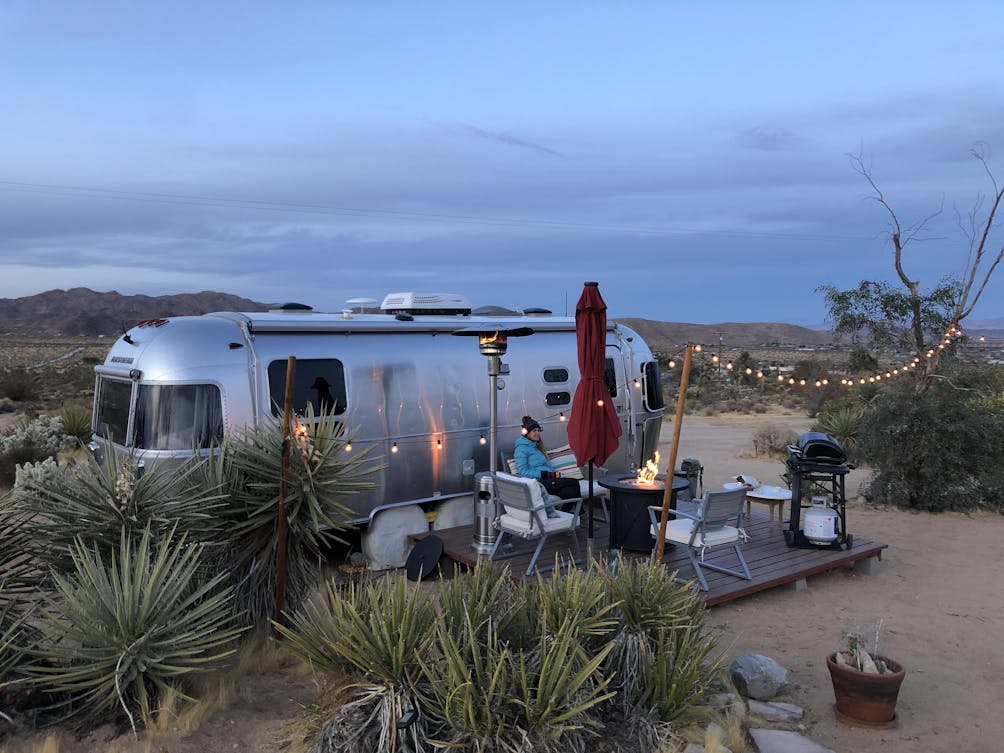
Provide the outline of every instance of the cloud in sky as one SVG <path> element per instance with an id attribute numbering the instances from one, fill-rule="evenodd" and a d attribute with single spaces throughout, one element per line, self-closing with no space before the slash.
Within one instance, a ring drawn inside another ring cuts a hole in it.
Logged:
<path id="1" fill-rule="evenodd" d="M 395 1 L 382 10 L 307 2 L 281 11 L 235 4 L 178 3 L 166 8 L 98 4 L 79 9 L 45 2 L 17 5 L 0 24 L 0 89 L 15 106 L 5 112 L 5 160 L 0 169 L 0 298 L 77 285 L 151 295 L 213 288 L 265 301 L 302 300 L 319 308 L 340 309 L 346 299 L 410 288 L 464 293 L 477 305 L 544 306 L 560 312 L 590 278 L 598 280 L 613 315 L 699 322 L 777 320 L 814 324 L 825 317 L 818 284 L 853 285 L 863 278 L 891 279 L 887 220 L 846 155 L 861 153 L 906 225 L 931 213 L 944 199 L 946 210 L 910 255 L 916 276 L 932 286 L 944 274 L 961 271 L 966 249 L 952 206 L 967 210 L 990 185 L 967 151 L 974 142 L 987 142 L 1004 156 L 1004 103 L 994 34 L 1004 10 L 964 0 L 945 9 L 850 1 L 838 9 L 770 2 L 727 9 L 643 2 L 626 11 L 563 2 L 524 7 L 445 2 L 420 9 Z M 982 318 L 1003 315 L 1004 282 L 996 280 L 977 312 Z M 909 41 L 909 56 L 886 38 L 893 26 Z M 1004 180 L 1004 158 L 990 162 Z"/>

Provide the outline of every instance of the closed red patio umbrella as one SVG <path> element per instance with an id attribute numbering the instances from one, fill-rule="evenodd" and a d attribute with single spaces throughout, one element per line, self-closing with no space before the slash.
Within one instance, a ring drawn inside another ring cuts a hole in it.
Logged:
<path id="1" fill-rule="evenodd" d="M 580 466 L 587 465 L 590 497 L 587 517 L 588 523 L 587 544 L 591 556 L 594 531 L 592 498 L 594 464 L 602 464 L 617 448 L 622 431 L 603 376 L 606 354 L 606 306 L 599 291 L 597 282 L 586 282 L 576 308 L 576 334 L 580 380 L 575 390 L 568 428 L 569 444 Z"/>

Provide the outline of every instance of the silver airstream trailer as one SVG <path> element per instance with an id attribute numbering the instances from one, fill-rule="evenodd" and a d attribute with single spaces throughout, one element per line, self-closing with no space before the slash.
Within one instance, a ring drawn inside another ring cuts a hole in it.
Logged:
<path id="1" fill-rule="evenodd" d="M 386 297 L 377 313 L 319 313 L 299 304 L 263 313 L 221 312 L 140 322 L 115 342 L 102 365 L 97 366 L 92 445 L 101 452 L 107 437 L 118 453 L 132 453 L 147 464 L 186 458 L 198 447 L 205 451 L 224 437 L 277 414 L 284 400 L 287 358 L 295 355 L 294 409 L 299 412 L 328 400 L 353 433 L 354 446 L 372 446 L 387 466 L 372 477 L 374 487 L 353 500 L 357 515 L 351 522 L 365 527 L 363 547 L 375 567 L 398 565 L 406 555 L 405 534 L 436 528 L 472 521 L 475 473 L 489 469 L 490 404 L 486 362 L 472 338 L 450 336 L 458 330 L 505 321 L 506 328 L 529 327 L 534 334 L 511 341 L 497 386 L 498 448 L 510 449 L 518 435 L 522 415 L 532 415 L 544 426 L 546 443 L 552 447 L 568 443 L 565 427 L 579 375 L 574 318 L 553 316 L 543 310 L 474 312 L 464 297 L 448 294 L 393 294 Z M 605 465 L 616 471 L 645 463 L 657 446 L 664 408 L 658 366 L 648 346 L 632 331 L 611 321 L 607 330 L 605 379 L 623 431 L 620 446 Z"/>

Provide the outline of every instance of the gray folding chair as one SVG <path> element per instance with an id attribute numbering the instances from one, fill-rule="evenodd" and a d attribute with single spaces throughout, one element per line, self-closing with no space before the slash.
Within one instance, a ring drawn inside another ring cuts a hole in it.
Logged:
<path id="1" fill-rule="evenodd" d="M 497 526 L 499 532 L 488 559 L 495 559 L 504 538 L 516 536 L 527 539 L 537 539 L 538 543 L 525 573 L 530 575 L 536 572 L 536 562 L 549 536 L 558 533 L 571 533 L 575 560 L 580 558 L 579 544 L 576 532 L 579 522 L 579 516 L 582 502 L 582 498 L 564 499 L 549 495 L 536 479 L 527 479 L 500 472 L 495 474 L 495 498 L 499 511 Z M 556 509 L 558 505 L 574 504 L 573 509 L 569 513 Z"/>
<path id="2" fill-rule="evenodd" d="M 667 542 L 686 546 L 688 555 L 702 590 L 709 591 L 702 567 L 749 580 L 753 578 L 740 546 L 749 538 L 743 529 L 746 488 L 726 491 L 707 491 L 697 503 L 697 509 L 692 512 L 677 510 L 671 513 L 677 517 L 667 523 L 665 538 Z M 732 546 L 742 571 L 706 562 L 705 554 L 709 549 Z M 649 507 L 652 537 L 657 538 L 659 534 L 661 507 Z"/>

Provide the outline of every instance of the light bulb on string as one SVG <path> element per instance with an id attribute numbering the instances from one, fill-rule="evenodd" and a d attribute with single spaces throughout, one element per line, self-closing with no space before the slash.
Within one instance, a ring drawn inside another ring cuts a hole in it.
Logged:
<path id="1" fill-rule="evenodd" d="M 392 445 L 390 452 L 396 454 L 398 451 L 398 446 L 396 442 L 393 442 Z"/>
<path id="2" fill-rule="evenodd" d="M 352 450 L 352 444 L 351 442 L 347 442 L 344 446 L 344 450 L 347 452 L 351 452 Z"/>
<path id="3" fill-rule="evenodd" d="M 559 422 L 564 422 L 566 421 L 566 417 L 563 411 L 562 411 L 560 412 L 559 413 Z"/>
<path id="4" fill-rule="evenodd" d="M 601 399 L 598 399 L 596 402 L 597 407 L 603 407 L 604 405 L 604 401 L 601 397 Z"/>
<path id="5" fill-rule="evenodd" d="M 487 442 L 486 437 L 482 434 L 479 439 L 479 444 L 484 446 Z"/>
<path id="6" fill-rule="evenodd" d="M 668 363 L 669 368 L 672 369 L 676 367 L 676 363 L 675 360 L 670 360 Z"/>
<path id="7" fill-rule="evenodd" d="M 439 450 L 443 449 L 442 448 L 442 441 L 441 439 L 437 439 L 436 449 Z"/>
<path id="8" fill-rule="evenodd" d="M 635 388 L 640 388 L 641 384 L 640 380 L 636 377 L 633 381 L 633 383 Z"/>

